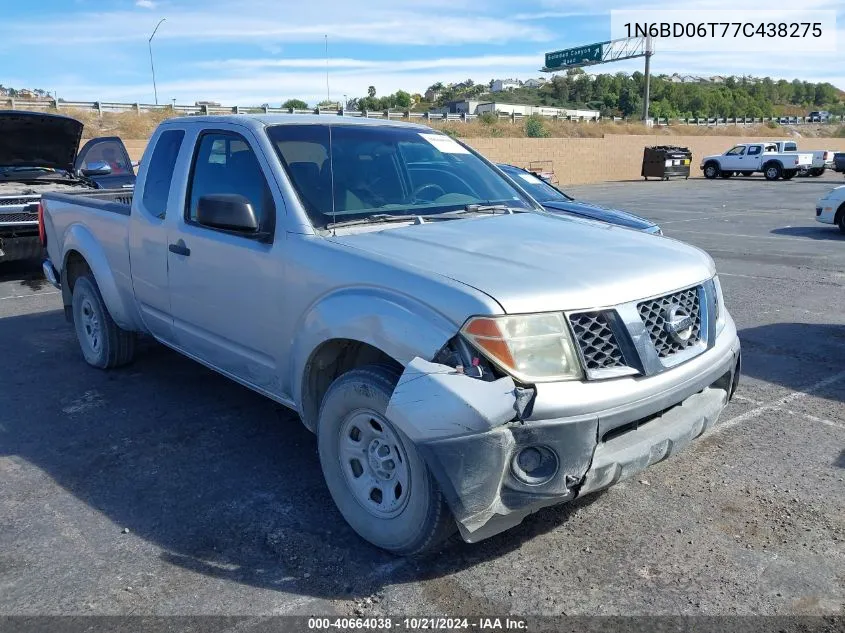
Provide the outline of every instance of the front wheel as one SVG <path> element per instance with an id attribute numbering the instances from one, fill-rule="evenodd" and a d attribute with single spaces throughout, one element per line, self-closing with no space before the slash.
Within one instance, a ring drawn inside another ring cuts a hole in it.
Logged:
<path id="1" fill-rule="evenodd" d="M 704 174 L 705 178 L 710 179 L 714 179 L 718 177 L 720 172 L 719 167 L 717 163 L 707 163 L 704 168 Z"/>
<path id="2" fill-rule="evenodd" d="M 843 204 L 838 211 L 837 215 L 838 217 L 838 226 L 841 232 L 845 235 L 845 204 Z"/>
<path id="3" fill-rule="evenodd" d="M 123 330 L 113 320 L 103 300 L 94 277 L 89 274 L 78 278 L 74 284 L 72 298 L 73 323 L 84 359 L 89 365 L 102 369 L 107 369 L 124 365 L 130 362 L 134 356 L 136 336 L 134 332 Z"/>
<path id="4" fill-rule="evenodd" d="M 323 400 L 318 420 L 318 446 L 320 461 L 326 483 L 334 501 L 347 523 L 363 538 L 378 547 L 399 555 L 415 555 L 433 547 L 455 530 L 455 524 L 434 478 L 412 442 L 387 419 L 385 412 L 397 380 L 396 373 L 380 366 L 368 366 L 345 373 L 331 385 Z"/>

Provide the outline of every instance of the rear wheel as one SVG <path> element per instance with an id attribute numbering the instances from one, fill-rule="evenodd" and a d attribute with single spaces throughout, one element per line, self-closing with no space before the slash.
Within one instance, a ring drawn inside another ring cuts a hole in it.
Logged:
<path id="1" fill-rule="evenodd" d="M 810 170 L 809 174 L 813 177 L 818 177 L 824 174 L 825 170 L 825 166 L 820 168 L 814 168 Z"/>
<path id="2" fill-rule="evenodd" d="M 332 498 L 346 521 L 362 538 L 379 547 L 399 555 L 415 555 L 433 547 L 454 531 L 455 525 L 444 499 L 430 471 L 411 441 L 386 418 L 385 412 L 397 380 L 396 372 L 380 366 L 367 366 L 344 374 L 333 383 L 324 397 L 319 415 L 318 446 L 321 467 Z"/>
<path id="3" fill-rule="evenodd" d="M 89 365 L 102 369 L 117 367 L 131 362 L 135 349 L 135 333 L 124 330 L 117 325 L 108 312 L 95 280 L 90 273 L 76 279 L 73 289 L 72 302 L 72 310 L 74 326 L 83 356 Z"/>
<path id="4" fill-rule="evenodd" d="M 704 174 L 705 178 L 710 179 L 714 179 L 719 176 L 720 170 L 718 164 L 714 162 L 708 162 L 704 167 Z"/>
<path id="5" fill-rule="evenodd" d="M 776 180 L 781 177 L 782 173 L 782 169 L 780 165 L 776 163 L 769 163 L 764 168 L 764 176 L 766 179 L 771 181 Z"/>

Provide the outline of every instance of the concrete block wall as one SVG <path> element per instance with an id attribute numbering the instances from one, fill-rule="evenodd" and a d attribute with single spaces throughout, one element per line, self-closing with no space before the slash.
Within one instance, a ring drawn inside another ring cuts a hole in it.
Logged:
<path id="1" fill-rule="evenodd" d="M 531 161 L 552 160 L 555 174 L 561 184 L 585 184 L 610 181 L 641 180 L 641 166 L 644 147 L 655 145 L 675 145 L 689 148 L 693 152 L 691 177 L 701 177 L 700 160 L 703 156 L 722 153 L 738 142 L 770 141 L 785 137 L 758 138 L 721 136 L 606 135 L 602 138 L 471 138 L 462 140 L 493 161 L 504 162 L 527 167 Z M 845 151 L 845 138 L 795 138 L 802 150 L 826 150 Z M 129 139 L 124 142 L 133 160 L 140 160 L 147 142 L 145 139 Z"/>
<path id="2" fill-rule="evenodd" d="M 555 174 L 561 184 L 585 184 L 609 181 L 642 180 L 641 171 L 643 151 L 646 146 L 661 145 L 673 145 L 690 148 L 692 154 L 691 177 L 703 177 L 699 166 L 702 156 L 722 153 L 736 143 L 775 140 L 785 137 L 760 138 L 713 136 L 608 135 L 602 138 L 479 138 L 462 140 L 491 160 L 527 167 L 531 161 L 552 160 Z M 845 151 L 845 138 L 796 138 L 801 150 L 826 150 Z"/>

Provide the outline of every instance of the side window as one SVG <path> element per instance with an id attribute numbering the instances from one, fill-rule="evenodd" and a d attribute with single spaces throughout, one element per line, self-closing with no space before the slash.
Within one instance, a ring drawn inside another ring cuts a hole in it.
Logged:
<path id="1" fill-rule="evenodd" d="M 757 155 L 761 153 L 761 146 L 757 145 L 753 145 L 755 146 L 750 146 L 748 149 L 748 154 L 749 156 L 753 155 Z"/>
<path id="2" fill-rule="evenodd" d="M 743 155 L 745 152 L 745 146 L 736 146 L 727 152 L 727 155 L 732 156 L 736 156 Z"/>
<path id="3" fill-rule="evenodd" d="M 201 197 L 212 194 L 238 194 L 249 200 L 263 230 L 271 230 L 275 215 L 275 211 L 271 193 L 255 153 L 243 137 L 235 133 L 223 132 L 204 133 L 199 139 L 195 153 L 190 183 L 190 190 L 186 212 L 186 217 L 191 223 L 196 221 L 198 201 Z"/>
<path id="4" fill-rule="evenodd" d="M 179 130 L 169 130 L 162 133 L 157 142 L 148 165 L 144 184 L 142 201 L 144 209 L 153 215 L 161 219 L 165 217 L 167 204 L 173 176 L 176 160 L 186 132 Z"/>
<path id="5" fill-rule="evenodd" d="M 84 156 L 80 166 L 81 169 L 88 169 L 90 164 L 106 162 L 110 167 L 112 175 L 127 175 L 134 174 L 131 162 L 126 154 L 125 150 L 121 142 L 113 140 L 102 140 L 94 143 L 84 151 Z"/>
<path id="6" fill-rule="evenodd" d="M 797 144 L 793 143 L 786 143 L 784 146 L 784 151 L 790 152 L 795 151 L 797 151 Z"/>

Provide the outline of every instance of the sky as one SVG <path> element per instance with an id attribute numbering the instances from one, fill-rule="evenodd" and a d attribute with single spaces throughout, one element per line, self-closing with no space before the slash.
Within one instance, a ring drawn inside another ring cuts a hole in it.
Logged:
<path id="1" fill-rule="evenodd" d="M 0 0 L 0 84 L 17 88 L 40 88 L 67 100 L 154 103 L 148 39 L 161 18 L 165 18 L 151 43 L 159 103 L 191 104 L 202 99 L 229 105 L 277 105 L 289 98 L 299 98 L 313 104 L 329 96 L 333 100 L 365 95 L 371 84 L 380 96 L 401 89 L 421 93 L 437 80 L 446 83 L 472 78 L 476 83 L 487 83 L 491 78 L 539 78 L 545 52 L 610 39 L 610 10 L 628 8 L 661 10 L 679 6 L 672 0 L 321 0 L 71 0 Z M 802 0 L 801 7 L 837 10 L 837 53 L 803 53 L 787 50 L 770 54 L 721 52 L 656 52 L 651 61 L 654 74 L 750 75 L 829 82 L 845 90 L 845 3 L 840 0 Z M 592 67 L 589 72 L 642 71 L 642 58 Z M 682 8 L 716 10 L 733 6 L 723 0 L 687 0 Z M 766 9 L 795 7 L 792 0 L 768 0 Z M 328 38 L 328 93 L 327 88 L 326 34 Z"/>

